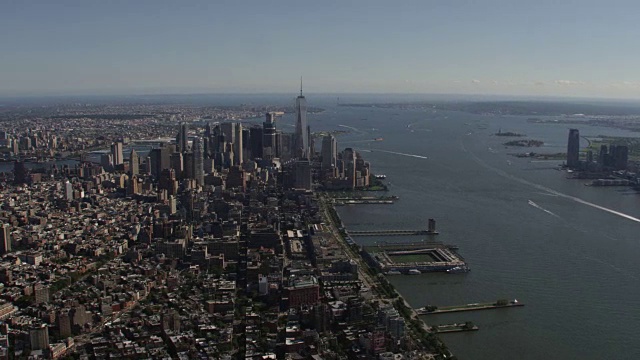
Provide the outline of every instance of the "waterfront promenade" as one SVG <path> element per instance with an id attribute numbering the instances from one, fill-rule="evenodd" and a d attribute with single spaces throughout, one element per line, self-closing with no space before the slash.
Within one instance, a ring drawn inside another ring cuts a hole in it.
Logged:
<path id="1" fill-rule="evenodd" d="M 379 300 L 392 303 L 408 323 L 407 330 L 412 347 L 415 351 L 416 359 L 436 359 L 438 355 L 445 355 L 445 357 L 453 356 L 440 339 L 435 336 L 433 329 L 426 324 L 419 316 L 420 314 L 405 300 L 403 296 L 394 290 L 383 274 L 378 273 L 372 268 L 368 264 L 359 253 L 353 249 L 358 246 L 349 245 L 345 240 L 346 233 L 343 225 L 329 198 L 323 193 L 317 193 L 318 201 L 325 223 L 347 256 L 358 264 L 358 275 L 363 284 L 371 289 L 390 288 L 395 296 L 395 300 L 387 295 L 379 291 L 373 292 Z"/>

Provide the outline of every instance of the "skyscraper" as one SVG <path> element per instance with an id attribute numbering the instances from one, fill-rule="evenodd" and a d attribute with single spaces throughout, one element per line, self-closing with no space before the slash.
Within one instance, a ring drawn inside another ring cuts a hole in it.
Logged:
<path id="1" fill-rule="evenodd" d="M 187 151 L 188 149 L 188 124 L 184 122 L 183 121 L 180 125 L 180 129 L 179 129 L 177 137 L 176 136 L 177 151 L 183 153 Z"/>
<path id="2" fill-rule="evenodd" d="M 237 124 L 233 122 L 224 122 L 220 124 L 220 129 L 224 135 L 227 142 L 234 143 L 235 143 L 236 131 L 235 132 L 236 126 Z"/>
<path id="3" fill-rule="evenodd" d="M 124 163 L 123 152 L 123 143 L 121 142 L 116 142 L 111 145 L 111 153 L 113 161 L 113 165 L 116 166 L 121 165 Z"/>
<path id="4" fill-rule="evenodd" d="M 345 148 L 342 154 L 342 156 L 344 163 L 344 170 L 345 174 L 344 175 L 349 185 L 352 189 L 356 187 L 356 155 L 355 151 L 351 148 Z"/>
<path id="5" fill-rule="evenodd" d="M 276 136 L 275 117 L 275 113 L 271 112 L 266 113 L 266 119 L 263 125 L 262 155 L 263 158 L 267 160 L 271 160 L 276 157 Z"/>
<path id="6" fill-rule="evenodd" d="M 570 129 L 568 138 L 567 159 L 567 166 L 570 168 L 574 168 L 578 167 L 579 163 L 579 158 L 580 138 L 578 129 Z"/>
<path id="7" fill-rule="evenodd" d="M 323 137 L 322 146 L 322 169 L 327 170 L 337 166 L 337 143 L 335 137 L 332 135 L 328 135 Z"/>
<path id="8" fill-rule="evenodd" d="M 199 186 L 204 186 L 204 152 L 202 138 L 198 137 L 195 137 L 193 143 L 193 155 L 194 159 L 193 164 L 193 172 L 194 178 Z"/>
<path id="9" fill-rule="evenodd" d="M 164 168 L 165 169 L 170 168 L 170 155 L 172 152 L 171 148 L 163 144 L 160 148 L 156 148 L 152 149 L 149 153 L 149 157 L 151 162 L 151 175 L 158 178 Z"/>
<path id="10" fill-rule="evenodd" d="M 175 172 L 176 176 L 179 180 L 183 178 L 183 169 L 184 171 L 183 162 L 183 154 L 179 152 L 177 152 L 170 155 L 170 166 Z"/>
<path id="11" fill-rule="evenodd" d="M 248 148 L 250 149 L 250 159 L 262 158 L 263 150 L 263 128 L 256 126 L 249 128 L 249 133 L 250 131 Z"/>
<path id="12" fill-rule="evenodd" d="M 312 180 L 311 165 L 309 160 L 298 160 L 295 164 L 295 182 L 294 186 L 298 189 L 311 190 L 312 188 Z"/>
<path id="13" fill-rule="evenodd" d="M 130 161 L 129 159 L 130 165 L 130 171 L 132 176 L 135 175 L 139 175 L 139 156 L 136 151 L 132 148 L 130 154 Z"/>
<path id="14" fill-rule="evenodd" d="M 238 123 L 235 126 L 235 133 L 233 145 L 234 149 L 234 165 L 242 165 L 243 161 L 243 141 L 242 130 L 243 132 L 242 124 Z"/>
<path id="15" fill-rule="evenodd" d="M 3 255 L 7 253 L 11 252 L 12 246 L 11 240 L 10 229 L 9 224 L 6 223 L 1 225 L 0 230 L 0 255 Z"/>
<path id="16" fill-rule="evenodd" d="M 302 90 L 302 80 L 301 78 L 300 95 L 296 99 L 296 110 L 297 116 L 296 121 L 295 144 L 295 152 L 294 156 L 299 158 L 308 159 L 309 157 L 309 143 L 307 125 L 307 108 L 306 99 L 303 95 Z"/>
<path id="17" fill-rule="evenodd" d="M 74 200 L 73 199 L 73 188 L 72 184 L 68 181 L 67 180 L 64 184 L 65 198 L 65 200 L 70 201 Z"/>

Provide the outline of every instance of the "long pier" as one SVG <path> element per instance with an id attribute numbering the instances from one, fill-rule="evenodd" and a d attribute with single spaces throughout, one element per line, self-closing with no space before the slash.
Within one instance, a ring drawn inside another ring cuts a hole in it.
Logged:
<path id="1" fill-rule="evenodd" d="M 455 323 L 451 324 L 435 325 L 431 327 L 434 332 L 441 333 L 463 332 L 468 331 L 475 331 L 479 330 L 479 327 L 469 322 L 465 323 Z"/>
<path id="2" fill-rule="evenodd" d="M 434 230 L 433 231 L 427 230 L 366 230 L 364 231 L 348 231 L 348 235 L 353 236 L 396 236 L 419 235 L 435 235 L 440 234 Z"/>
<path id="3" fill-rule="evenodd" d="M 378 205 L 383 204 L 387 204 L 389 205 L 394 204 L 394 200 L 379 200 L 381 199 L 369 200 L 353 199 L 351 200 L 337 200 L 335 203 L 336 206 L 351 205 L 371 204 Z"/>
<path id="4" fill-rule="evenodd" d="M 429 218 L 427 224 L 428 224 L 427 229 L 410 230 L 404 229 L 380 230 L 368 230 L 352 231 L 348 231 L 348 235 L 353 236 L 399 236 L 422 235 L 437 235 L 438 233 L 436 230 L 436 222 L 433 218 Z"/>
<path id="5" fill-rule="evenodd" d="M 514 300 L 506 303 L 500 303 L 500 301 L 492 303 L 476 303 L 457 306 L 450 306 L 438 308 L 439 307 L 434 307 L 430 309 L 429 306 L 417 309 L 416 308 L 416 312 L 420 315 L 427 315 L 447 313 L 456 312 L 473 311 L 504 308 L 515 307 L 521 307 L 526 304 L 516 301 L 518 300 Z"/>

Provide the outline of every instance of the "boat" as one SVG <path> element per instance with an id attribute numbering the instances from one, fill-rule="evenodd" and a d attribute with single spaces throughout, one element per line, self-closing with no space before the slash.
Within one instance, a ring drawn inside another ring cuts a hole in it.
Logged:
<path id="1" fill-rule="evenodd" d="M 375 175 L 375 178 L 378 179 L 386 179 L 386 175 Z"/>
<path id="2" fill-rule="evenodd" d="M 375 138 L 374 141 L 381 141 L 385 140 L 381 137 L 377 137 L 379 138 Z"/>
<path id="3" fill-rule="evenodd" d="M 469 270 L 467 267 L 463 266 L 457 266 L 446 270 L 446 272 L 451 274 L 460 273 L 465 273 L 469 271 Z"/>
<path id="4" fill-rule="evenodd" d="M 401 275 L 401 272 L 396 270 L 391 270 L 386 272 L 386 275 Z"/>
<path id="5" fill-rule="evenodd" d="M 415 269 L 410 269 L 408 272 L 409 275 L 418 275 L 422 273 L 419 270 Z"/>

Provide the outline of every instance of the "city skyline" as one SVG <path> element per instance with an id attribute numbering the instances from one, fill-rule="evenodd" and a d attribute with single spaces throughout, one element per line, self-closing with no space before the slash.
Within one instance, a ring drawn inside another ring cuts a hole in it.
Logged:
<path id="1" fill-rule="evenodd" d="M 304 75 L 308 93 L 406 93 L 631 98 L 640 98 L 640 73 L 633 62 L 640 54 L 632 42 L 640 34 L 633 17 L 639 5 L 626 1 L 618 1 L 614 4 L 591 1 L 558 4 L 548 1 L 518 4 L 504 1 L 473 3 L 406 2 L 396 5 L 376 1 L 324 4 L 301 4 L 293 2 L 266 3 L 250 1 L 224 4 L 194 1 L 179 5 L 166 2 L 105 3 L 69 1 L 59 4 L 37 2 L 8 4 L 0 16 L 0 41 L 6 50 L 0 61 L 0 96 L 177 93 L 292 93 L 294 79 Z"/>

